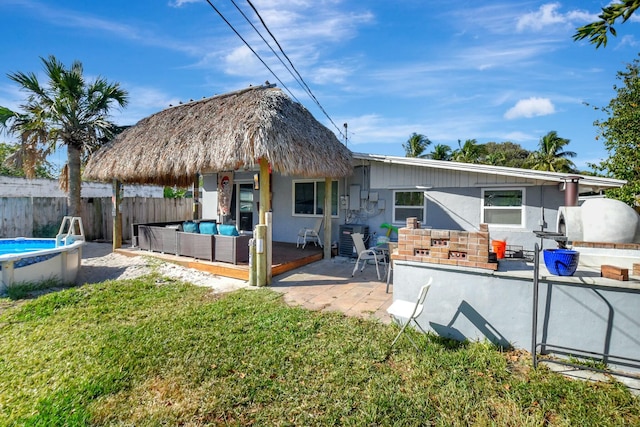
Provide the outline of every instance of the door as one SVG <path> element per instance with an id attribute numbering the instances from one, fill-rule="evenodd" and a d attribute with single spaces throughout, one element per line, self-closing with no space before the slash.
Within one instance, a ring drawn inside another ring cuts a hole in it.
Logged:
<path id="1" fill-rule="evenodd" d="M 235 186 L 232 197 L 231 206 L 232 206 L 230 218 L 235 223 L 238 230 L 241 231 L 252 231 L 254 223 L 254 192 L 252 183 L 237 183 Z"/>

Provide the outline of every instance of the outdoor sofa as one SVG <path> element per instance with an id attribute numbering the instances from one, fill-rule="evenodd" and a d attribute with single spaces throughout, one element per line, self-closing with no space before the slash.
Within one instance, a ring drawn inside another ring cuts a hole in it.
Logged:
<path id="1" fill-rule="evenodd" d="M 248 246 L 251 236 L 247 234 L 239 234 L 233 225 L 217 224 L 215 220 L 198 220 L 196 221 L 171 222 L 144 224 L 136 224 L 132 226 L 134 242 L 140 249 L 189 257 L 211 261 L 225 262 L 234 264 L 247 263 L 249 258 L 249 250 Z"/>
<path id="2" fill-rule="evenodd" d="M 177 231 L 178 255 L 211 261 L 214 261 L 215 245 L 215 236 L 211 234 L 203 234 L 192 232 Z"/>
<path id="3" fill-rule="evenodd" d="M 136 224 L 134 230 L 134 244 L 142 249 L 156 252 L 178 254 L 177 245 L 177 233 L 180 229 L 182 223 L 152 223 L 150 224 Z"/>
<path id="4" fill-rule="evenodd" d="M 224 262 L 235 264 L 242 263 L 247 263 L 249 260 L 249 241 L 252 236 L 245 234 L 234 236 L 228 236 L 219 234 L 215 236 L 215 261 Z"/>

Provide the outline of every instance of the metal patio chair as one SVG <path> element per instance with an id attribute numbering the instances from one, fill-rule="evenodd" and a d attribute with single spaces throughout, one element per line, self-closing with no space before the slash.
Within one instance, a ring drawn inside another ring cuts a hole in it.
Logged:
<path id="1" fill-rule="evenodd" d="M 314 228 L 308 228 L 306 227 L 299 230 L 297 238 L 297 247 L 300 247 L 301 244 L 303 250 L 308 242 L 313 242 L 317 246 L 323 248 L 323 244 L 320 235 L 320 230 L 322 227 L 323 222 L 323 218 L 321 218 L 316 221 Z"/>
<path id="2" fill-rule="evenodd" d="M 351 235 L 355 247 L 358 254 L 358 258 L 355 265 L 352 274 L 353 278 L 361 260 L 363 261 L 360 271 L 363 271 L 369 260 L 373 260 L 375 263 L 378 280 L 381 280 L 379 268 L 379 263 L 383 263 L 386 269 L 387 263 L 387 250 L 382 248 L 374 247 L 367 249 L 364 243 L 363 236 L 361 233 L 352 233 Z"/>
<path id="3" fill-rule="evenodd" d="M 423 285 L 420 290 L 416 301 L 395 300 L 387 310 L 391 317 L 399 325 L 403 324 L 401 329 L 395 338 L 391 345 L 391 349 L 412 322 L 424 333 L 427 333 L 416 320 L 420 315 L 423 312 L 425 299 L 433 281 L 433 278 L 430 278 L 427 284 Z M 406 335 L 407 337 L 418 351 L 421 351 L 410 335 Z M 403 319 L 406 319 L 406 323 L 402 324 Z"/>

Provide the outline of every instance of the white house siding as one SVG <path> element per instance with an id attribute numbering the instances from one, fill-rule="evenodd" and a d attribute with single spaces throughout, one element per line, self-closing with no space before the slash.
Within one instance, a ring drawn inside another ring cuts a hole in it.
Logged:
<path id="1" fill-rule="evenodd" d="M 482 189 L 514 188 L 524 188 L 524 225 L 519 227 L 489 226 L 490 238 L 498 240 L 506 240 L 508 245 L 521 246 L 526 250 L 533 250 L 535 243 L 541 243 L 532 231 L 542 229 L 555 232 L 558 207 L 564 206 L 564 192 L 559 188 L 560 176 L 549 176 L 533 171 L 473 165 L 455 165 L 455 169 L 446 161 L 419 165 L 400 163 L 404 159 L 395 159 L 392 163 L 384 160 L 357 159 L 354 163 L 354 174 L 346 179 L 339 179 L 339 196 L 350 196 L 351 205 L 355 201 L 360 208 L 356 210 L 339 209 L 339 217 L 332 220 L 332 241 L 339 241 L 339 226 L 345 224 L 363 224 L 368 226 L 370 233 L 386 234 L 387 230 L 379 225 L 393 222 L 393 190 L 424 190 L 426 199 L 426 215 L 423 226 L 432 228 L 473 231 L 479 229 L 482 216 Z M 275 241 L 295 242 L 298 229 L 314 225 L 315 217 L 294 215 L 292 211 L 293 181 L 302 177 L 290 177 L 273 174 L 272 182 L 273 236 Z M 214 174 L 209 178 L 205 177 L 203 200 L 205 217 L 211 217 L 210 213 L 216 212 L 217 200 L 215 196 L 216 180 Z M 376 193 L 379 202 L 360 201 L 360 190 L 366 195 Z M 253 171 L 237 173 L 236 179 L 251 179 Z M 557 243 L 546 239 L 543 243 L 545 247 L 554 247 Z M 351 194 L 352 185 L 359 186 L 357 194 Z M 398 227 L 403 227 L 404 223 L 394 223 Z M 257 223 L 257 214 L 253 217 Z M 255 200 L 259 197 L 256 191 Z"/>
<path id="2" fill-rule="evenodd" d="M 351 178 L 338 180 L 339 195 L 349 195 L 351 185 L 359 185 L 361 190 L 378 193 L 379 200 L 384 200 L 385 209 L 377 209 L 375 204 L 363 204 L 361 210 L 347 214 L 347 210 L 339 210 L 339 217 L 332 220 L 332 241 L 339 241 L 339 229 L 341 224 L 367 224 L 371 233 L 383 235 L 388 231 L 379 225 L 393 222 L 393 190 L 400 188 L 413 188 L 417 185 L 428 187 L 425 191 L 426 203 L 426 219 L 423 226 L 438 229 L 465 230 L 469 231 L 478 230 L 481 217 L 481 197 L 483 184 L 495 189 L 495 184 L 507 187 L 523 187 L 525 191 L 525 227 L 519 228 L 490 227 L 490 235 L 493 239 L 506 240 L 509 245 L 518 245 L 529 251 L 537 241 L 532 231 L 540 228 L 539 224 L 542 216 L 541 203 L 543 207 L 548 231 L 555 231 L 556 208 L 563 204 L 564 196 L 557 185 L 538 186 L 524 185 L 525 180 L 517 177 L 492 176 L 471 172 L 440 170 L 407 166 L 390 165 L 375 163 L 371 166 L 356 166 Z M 295 243 L 299 228 L 314 226 L 315 218 L 310 216 L 294 216 L 292 212 L 293 181 L 304 178 L 272 174 L 273 239 L 278 241 Z M 203 175 L 202 218 L 217 218 L 217 175 Z M 249 182 L 254 172 L 237 172 L 234 176 L 234 182 Z M 550 248 L 553 242 L 545 240 L 545 246 Z M 256 202 L 254 222 L 258 220 Z M 254 196 L 255 202 L 260 199 L 257 191 Z M 404 223 L 396 223 L 395 226 L 402 227 Z"/>
<path id="3" fill-rule="evenodd" d="M 404 188 L 419 185 L 434 188 L 461 188 L 503 184 L 507 186 L 516 186 L 520 184 L 531 183 L 531 181 L 523 178 L 502 175 L 441 169 L 437 169 L 414 166 L 402 166 L 372 161 L 371 166 L 371 189 Z"/>
<path id="4" fill-rule="evenodd" d="M 369 191 L 376 191 L 380 199 L 387 199 L 385 212 L 368 219 L 371 232 L 384 233 L 380 226 L 384 222 L 392 223 L 393 213 L 393 189 L 417 189 L 421 186 L 425 187 L 426 215 L 423 226 L 439 229 L 466 230 L 478 230 L 481 219 L 482 204 L 481 199 L 483 188 L 515 187 L 524 189 L 525 193 L 524 227 L 489 227 L 491 239 L 506 240 L 508 245 L 521 246 L 526 250 L 532 250 L 535 243 L 540 241 L 534 235 L 533 230 L 540 230 L 543 214 L 546 231 L 556 231 L 556 219 L 558 207 L 564 204 L 564 193 L 560 191 L 557 184 L 537 185 L 531 180 L 520 177 L 403 165 L 396 165 L 379 162 L 371 162 L 370 172 L 371 182 Z M 547 240 L 542 243 L 547 247 L 554 247 L 554 242 Z M 398 222 L 395 226 L 404 226 Z"/>
<path id="5" fill-rule="evenodd" d="M 297 177 L 285 176 L 273 174 L 272 182 L 273 239 L 277 241 L 295 243 L 299 229 L 306 227 L 314 227 L 317 217 L 311 216 L 293 215 L 293 181 L 306 179 L 301 177 Z M 339 210 L 340 218 L 332 218 L 332 242 L 338 240 L 339 232 L 339 225 L 344 223 L 344 211 Z M 344 195 L 344 180 L 338 180 L 338 195 Z M 324 228 L 320 234 L 323 239 Z M 325 181 L 322 179 L 313 179 L 316 181 Z"/>
<path id="6" fill-rule="evenodd" d="M 292 215 L 293 207 L 293 181 L 305 178 L 298 177 L 284 176 L 277 174 L 272 174 L 272 189 L 273 237 L 275 241 L 295 243 L 297 239 L 298 229 L 305 227 L 312 227 L 315 223 L 315 216 L 296 216 Z M 217 174 L 204 174 L 203 178 L 202 199 L 202 217 L 215 219 L 222 221 L 217 212 Z M 242 182 L 244 183 L 253 182 L 253 171 L 235 172 L 234 177 L 234 183 Z M 339 224 L 343 223 L 344 211 L 340 211 L 340 218 L 333 218 L 332 223 L 333 234 L 332 241 L 338 240 Z M 259 191 L 254 191 L 254 225 L 258 223 Z M 338 182 L 339 194 L 344 194 L 344 180 Z"/>

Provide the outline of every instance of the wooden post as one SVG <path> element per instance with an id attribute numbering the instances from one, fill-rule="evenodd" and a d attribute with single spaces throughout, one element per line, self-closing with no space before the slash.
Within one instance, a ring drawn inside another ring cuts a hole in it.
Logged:
<path id="1" fill-rule="evenodd" d="M 259 219 L 259 224 L 266 224 L 265 216 L 265 212 L 266 212 L 271 210 L 270 201 L 270 192 L 271 192 L 269 176 L 269 168 L 268 161 L 262 157 L 259 161 L 260 169 L 260 196 Z"/>
<path id="2" fill-rule="evenodd" d="M 194 178 L 192 191 L 193 199 L 193 220 L 196 220 L 200 219 L 200 199 L 199 188 L 200 174 L 196 173 Z"/>
<path id="3" fill-rule="evenodd" d="M 272 249 L 270 240 L 266 238 L 268 234 L 267 228 L 266 213 L 271 210 L 270 201 L 270 194 L 271 192 L 269 175 L 269 166 L 268 161 L 264 158 L 259 158 L 260 174 L 260 195 L 259 218 L 259 225 L 256 229 L 256 256 L 256 260 L 255 264 L 257 281 L 257 286 L 264 286 L 271 283 L 271 271 L 267 266 L 268 255 Z"/>
<path id="4" fill-rule="evenodd" d="M 266 286 L 267 284 L 266 251 L 266 232 L 267 226 L 263 224 L 258 224 L 256 227 L 255 239 L 256 249 L 256 282 L 257 286 Z"/>
<path id="5" fill-rule="evenodd" d="M 273 237 L 272 235 L 273 215 L 271 211 L 265 212 L 265 219 L 267 228 L 266 239 L 266 246 L 267 250 L 266 259 L 266 266 L 267 270 L 266 275 L 266 284 L 271 286 L 272 280 L 272 265 L 273 261 L 272 252 L 272 247 Z"/>
<path id="6" fill-rule="evenodd" d="M 251 239 L 252 243 L 249 247 L 249 264 L 250 268 L 249 273 L 249 282 L 248 280 L 250 286 L 257 286 L 257 269 L 255 264 L 257 260 L 256 255 L 256 248 L 255 241 L 256 235 Z"/>
<path id="7" fill-rule="evenodd" d="M 122 247 L 122 216 L 121 209 L 122 193 L 123 189 L 122 187 L 122 183 L 116 179 L 113 180 L 112 197 L 112 205 L 113 227 L 113 250 L 117 249 Z"/>
<path id="8" fill-rule="evenodd" d="M 332 233 L 331 224 L 332 210 L 331 212 L 332 204 L 332 178 L 325 178 L 325 189 L 324 212 L 324 234 L 323 243 L 324 241 L 323 255 L 324 259 L 331 259 L 331 247 L 332 243 L 331 239 Z"/>

